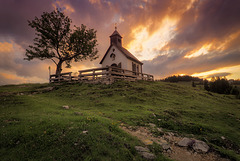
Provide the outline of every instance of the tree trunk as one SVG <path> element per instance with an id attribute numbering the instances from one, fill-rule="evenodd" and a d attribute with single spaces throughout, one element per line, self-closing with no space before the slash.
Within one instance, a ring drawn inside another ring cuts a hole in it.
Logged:
<path id="1" fill-rule="evenodd" d="M 57 77 L 61 74 L 62 69 L 62 65 L 63 61 L 61 60 L 60 60 L 57 65 L 56 73 Z"/>

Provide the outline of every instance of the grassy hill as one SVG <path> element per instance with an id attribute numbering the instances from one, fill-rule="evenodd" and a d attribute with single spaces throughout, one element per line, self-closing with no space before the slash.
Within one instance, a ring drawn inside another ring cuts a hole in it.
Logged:
<path id="1" fill-rule="evenodd" d="M 206 142 L 215 150 L 232 160 L 240 160 L 239 150 L 240 146 L 240 100 L 230 95 L 221 95 L 207 92 L 199 86 L 194 88 L 187 84 L 156 82 L 124 82 L 120 81 L 110 85 L 94 84 L 64 84 L 60 85 L 46 84 L 28 84 L 0 86 L 0 124 L 1 128 L 0 133 L 0 147 L 1 160 L 109 160 L 142 160 L 141 156 L 135 151 L 134 146 L 143 144 L 140 141 L 121 130 L 118 125 L 131 126 L 147 126 L 148 123 L 154 123 L 157 127 L 161 127 L 166 131 L 173 131 L 178 133 L 183 136 L 191 136 Z M 158 160 L 167 160 L 158 148 L 153 146 L 149 149 L 157 155 Z M 70 106 L 70 109 L 63 109 L 64 105 Z M 221 139 L 222 135 L 227 139 Z"/>

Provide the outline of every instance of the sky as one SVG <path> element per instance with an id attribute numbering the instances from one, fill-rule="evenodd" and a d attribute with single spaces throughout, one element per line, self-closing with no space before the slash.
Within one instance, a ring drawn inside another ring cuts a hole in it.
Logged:
<path id="1" fill-rule="evenodd" d="M 229 79 L 240 79 L 240 0 L 33 0 L 0 0 L 0 85 L 7 84 L 30 83 L 39 83 L 48 82 L 49 72 L 48 66 L 51 67 L 50 74 L 55 73 L 55 65 L 52 61 L 48 60 L 43 61 L 36 59 L 29 61 L 24 60 L 26 51 L 29 45 L 32 45 L 35 37 L 35 30 L 28 26 L 28 20 L 33 20 L 35 16 L 40 17 L 43 12 L 51 12 L 56 8 L 60 8 L 68 16 L 72 19 L 72 27 L 84 24 L 89 28 L 94 28 L 97 32 L 99 58 L 94 61 L 82 61 L 73 64 L 71 69 L 64 68 L 63 72 L 72 72 L 76 75 L 78 70 L 86 69 L 96 67 L 102 67 L 99 63 L 108 48 L 110 44 L 109 36 L 113 33 L 115 24 L 117 22 L 117 29 L 123 38 L 123 46 L 144 63 L 143 72 L 154 75 L 155 79 L 161 79 L 174 74 L 177 75 L 185 74 L 205 78 L 209 78 L 213 76 L 225 76 Z"/>

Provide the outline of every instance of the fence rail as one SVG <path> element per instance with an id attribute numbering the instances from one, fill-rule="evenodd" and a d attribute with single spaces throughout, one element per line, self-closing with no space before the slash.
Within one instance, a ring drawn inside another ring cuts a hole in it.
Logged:
<path id="1" fill-rule="evenodd" d="M 153 75 L 142 73 L 132 71 L 116 67 L 104 67 L 100 68 L 96 68 L 84 70 L 80 70 L 78 76 L 72 76 L 72 72 L 64 73 L 59 74 L 61 75 L 50 75 L 49 81 L 50 83 L 57 82 L 69 82 L 73 81 L 86 82 L 99 82 L 109 84 L 113 83 L 116 80 L 121 79 L 131 81 L 142 80 L 153 81 L 154 79 Z"/>

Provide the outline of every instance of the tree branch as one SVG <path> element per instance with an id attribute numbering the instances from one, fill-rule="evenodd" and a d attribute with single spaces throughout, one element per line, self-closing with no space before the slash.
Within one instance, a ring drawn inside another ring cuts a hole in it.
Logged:
<path id="1" fill-rule="evenodd" d="M 57 65 L 56 61 L 52 58 L 51 60 Z"/>

